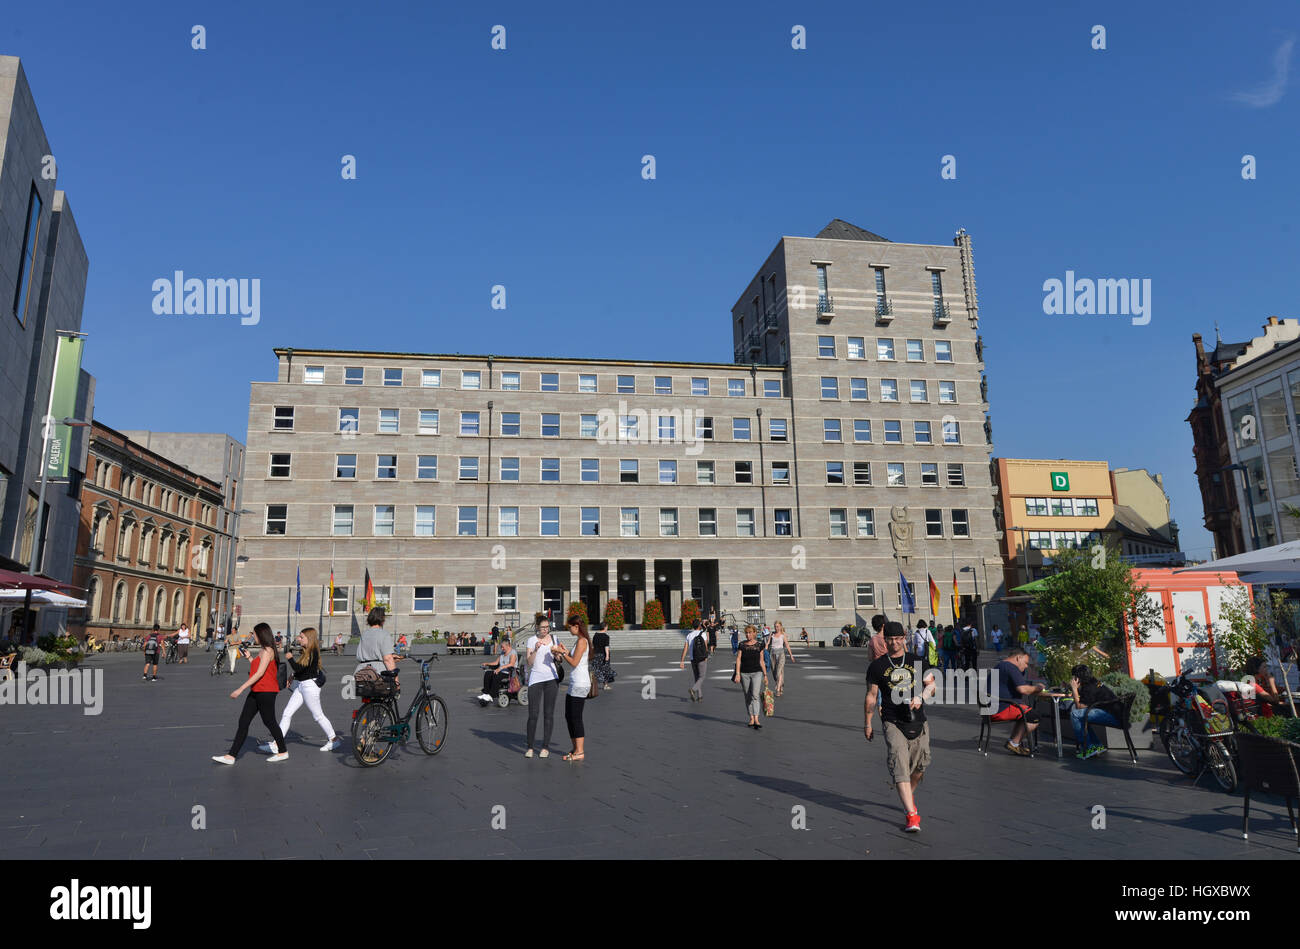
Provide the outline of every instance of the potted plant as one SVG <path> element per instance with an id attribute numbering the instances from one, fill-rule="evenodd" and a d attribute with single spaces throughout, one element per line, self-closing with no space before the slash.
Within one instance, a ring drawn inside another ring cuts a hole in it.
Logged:
<path id="1" fill-rule="evenodd" d="M 641 625 L 642 629 L 665 629 L 665 621 L 662 604 L 655 598 L 646 603 L 643 613 Z"/>
<path id="2" fill-rule="evenodd" d="M 589 626 L 590 623 L 585 602 L 578 600 L 570 601 L 566 616 L 566 629 L 569 621 L 576 616 L 581 618 L 584 624 Z"/>
<path id="3" fill-rule="evenodd" d="M 621 630 L 625 628 L 625 620 L 622 600 L 615 598 L 611 598 L 606 606 L 604 619 L 607 629 L 612 630 Z"/>
<path id="4" fill-rule="evenodd" d="M 1118 698 L 1122 699 L 1131 694 L 1134 698 L 1130 711 L 1129 734 L 1135 749 L 1150 749 L 1152 745 L 1153 733 L 1149 716 L 1150 694 L 1145 684 L 1119 671 L 1114 671 L 1099 677 L 1099 682 L 1112 690 Z M 1122 730 L 1106 726 L 1104 741 L 1109 748 L 1125 747 Z"/>
<path id="5" fill-rule="evenodd" d="M 701 619 L 701 611 L 699 603 L 693 599 L 685 599 L 682 604 L 679 616 L 679 624 L 683 629 L 688 629 L 692 628 L 694 622 Z"/>

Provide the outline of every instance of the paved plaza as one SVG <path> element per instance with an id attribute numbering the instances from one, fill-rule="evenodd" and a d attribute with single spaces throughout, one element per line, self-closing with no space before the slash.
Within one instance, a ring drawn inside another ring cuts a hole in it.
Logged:
<path id="1" fill-rule="evenodd" d="M 93 657 L 86 666 L 103 670 L 103 714 L 85 716 L 80 707 L 3 705 L 2 858 L 584 858 L 976 858 L 1294 858 L 1295 842 L 1281 800 L 1255 801 L 1249 843 L 1240 839 L 1241 799 L 1177 774 L 1158 746 L 1132 765 L 1121 750 L 1089 762 L 1076 761 L 1070 743 L 1061 762 L 1045 744 L 1038 759 L 1015 758 L 1001 749 L 1008 729 L 999 726 L 988 757 L 976 752 L 977 714 L 972 707 L 931 707 L 933 765 L 918 794 L 923 832 L 906 836 L 896 794 L 887 786 L 883 738 L 867 744 L 861 730 L 866 650 L 813 649 L 787 670 L 787 692 L 760 733 L 748 728 L 739 687 L 730 683 L 730 649 L 719 649 L 701 705 L 687 700 L 689 671 L 678 672 L 676 654 L 661 650 L 616 650 L 617 685 L 586 706 L 587 760 L 568 764 L 558 756 L 569 748 L 559 700 L 550 759 L 523 758 L 526 709 L 479 708 L 480 657 L 444 658 L 433 667 L 433 684 L 451 708 L 448 741 L 440 755 L 426 758 L 414 741 L 377 768 L 361 769 L 348 750 L 321 754 L 322 735 L 305 708 L 293 719 L 287 762 L 271 764 L 249 743 L 236 766 L 224 767 L 209 760 L 227 749 L 241 704 L 227 697 L 240 679 L 209 676 L 210 655 L 199 650 L 187 666 L 162 666 L 159 682 L 141 682 L 139 653 Z M 353 703 L 342 700 L 339 682 L 354 661 L 328 656 L 324 708 L 341 735 L 347 735 Z M 643 698 L 642 676 L 654 676 L 655 699 Z M 1105 829 L 1093 829 L 1095 805 L 1105 807 Z M 202 807 L 204 829 L 195 829 L 195 806 Z M 251 734 L 266 737 L 256 719 Z"/>

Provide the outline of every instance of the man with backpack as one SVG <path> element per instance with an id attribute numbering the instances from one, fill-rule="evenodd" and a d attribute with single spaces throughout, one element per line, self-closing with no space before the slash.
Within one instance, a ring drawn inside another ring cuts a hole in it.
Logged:
<path id="1" fill-rule="evenodd" d="M 683 668 L 689 654 L 692 663 L 693 683 L 688 691 L 692 701 L 702 701 L 702 691 L 707 661 L 709 657 L 709 637 L 702 631 L 700 621 L 696 618 L 692 624 L 692 630 L 688 634 L 684 645 L 679 668 Z"/>
<path id="2" fill-rule="evenodd" d="M 163 639 L 159 624 L 155 623 L 152 631 L 148 637 L 144 640 L 143 649 L 145 660 L 144 671 L 142 675 L 142 680 L 150 678 L 150 668 L 152 664 L 152 681 L 156 681 L 160 654 L 163 648 Z"/>
<path id="3" fill-rule="evenodd" d="M 946 671 L 950 669 L 956 669 L 956 664 L 958 644 L 957 632 L 952 625 L 946 625 L 943 630 L 940 648 L 941 656 L 941 671 Z"/>
<path id="4" fill-rule="evenodd" d="M 912 651 L 918 656 L 923 657 L 930 666 L 938 666 L 938 657 L 936 643 L 932 632 L 924 620 L 918 620 L 917 628 L 913 638 L 913 646 Z"/>

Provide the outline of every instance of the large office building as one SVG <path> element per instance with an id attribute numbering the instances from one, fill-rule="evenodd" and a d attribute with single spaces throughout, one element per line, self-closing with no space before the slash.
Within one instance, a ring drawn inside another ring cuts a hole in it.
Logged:
<path id="1" fill-rule="evenodd" d="M 983 610 L 1002 567 L 994 532 L 991 445 L 970 238 L 960 232 L 952 246 L 896 243 L 838 220 L 813 238 L 784 237 L 750 280 L 730 312 L 733 362 L 701 363 L 279 349 L 276 380 L 252 383 L 245 494 L 249 525 L 242 533 L 236 594 L 245 620 L 355 626 L 367 570 L 400 629 L 478 630 L 580 600 L 594 619 L 618 598 L 630 625 L 640 624 L 650 599 L 675 623 L 685 597 L 743 620 L 755 616 L 822 633 L 882 611 L 898 615 L 900 569 L 927 616 L 926 569 L 949 592 L 955 572 L 967 614 Z M 302 618 L 288 616 L 301 569 Z M 324 590 L 332 569 L 335 581 L 334 620 Z M 953 608 L 946 593 L 941 618 Z"/>
<path id="2" fill-rule="evenodd" d="M 55 359 L 59 338 L 79 335 L 89 262 L 66 196 L 56 185 L 57 169 L 21 62 L 14 56 L 0 56 L 0 408 L 0 568 L 37 572 L 65 582 L 71 582 L 79 516 L 79 485 L 84 472 L 87 440 L 84 429 L 73 428 L 58 450 L 67 452 L 67 475 L 49 479 L 40 517 L 37 512 L 46 442 L 44 426 L 55 378 Z M 94 379 L 82 370 L 75 379 L 74 417 L 87 420 L 93 409 Z M 41 610 L 34 632 L 53 632 L 65 619 L 58 610 Z"/>

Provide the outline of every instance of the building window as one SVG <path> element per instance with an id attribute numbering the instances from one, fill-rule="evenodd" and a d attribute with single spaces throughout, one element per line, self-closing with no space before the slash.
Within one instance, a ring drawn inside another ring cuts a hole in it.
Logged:
<path id="1" fill-rule="evenodd" d="M 332 603 L 335 614 L 346 614 L 350 612 L 352 608 L 349 598 L 349 587 L 335 585 L 333 592 L 333 599 Z"/>
<path id="2" fill-rule="evenodd" d="M 823 427 L 824 441 L 838 443 L 842 441 L 841 432 L 841 424 L 839 419 L 823 419 Z"/>
<path id="3" fill-rule="evenodd" d="M 753 479 L 752 462 L 748 461 L 738 461 L 734 463 L 734 475 L 736 484 L 753 484 Z"/>
<path id="4" fill-rule="evenodd" d="M 880 379 L 880 402 L 899 402 L 897 381 L 892 379 Z"/>
<path id="5" fill-rule="evenodd" d="M 639 483 L 639 462 L 635 459 L 621 459 L 619 468 L 620 472 L 620 483 Z"/>
<path id="6" fill-rule="evenodd" d="M 436 530 L 436 508 L 432 505 L 420 505 L 415 508 L 414 536 L 435 536 Z"/>
<path id="7" fill-rule="evenodd" d="M 750 419 L 746 418 L 733 418 L 733 441 L 750 441 Z"/>
<path id="8" fill-rule="evenodd" d="M 392 409 L 379 409 L 379 416 L 378 433 L 395 434 L 399 432 L 399 410 L 394 408 Z"/>
<path id="9" fill-rule="evenodd" d="M 377 479 L 397 479 L 397 455 L 377 455 L 376 476 Z"/>
<path id="10" fill-rule="evenodd" d="M 842 485 L 845 483 L 844 476 L 844 462 L 834 461 L 836 462 L 826 462 L 826 483 L 832 485 Z"/>
<path id="11" fill-rule="evenodd" d="M 865 340 L 861 337 L 847 337 L 847 358 L 859 360 L 865 359 Z"/>
<path id="12" fill-rule="evenodd" d="M 873 583 L 858 583 L 855 590 L 856 606 L 859 608 L 875 608 L 875 592 Z"/>
<path id="13" fill-rule="evenodd" d="M 921 463 L 921 484 L 923 487 L 928 486 L 938 486 L 939 482 L 938 469 L 937 463 Z"/>
<path id="14" fill-rule="evenodd" d="M 458 511 L 457 536 L 477 536 L 477 506 L 459 506 Z"/>
<path id="15" fill-rule="evenodd" d="M 291 406 L 276 406 L 274 410 L 274 430 L 293 430 L 294 424 L 295 409 Z"/>
<path id="16" fill-rule="evenodd" d="M 617 393 L 635 393 L 635 377 L 632 375 L 617 375 Z"/>
<path id="17" fill-rule="evenodd" d="M 696 418 L 696 440 L 713 440 L 713 418 L 700 416 Z"/>
<path id="18" fill-rule="evenodd" d="M 897 420 L 886 420 L 884 423 L 884 442 L 887 444 L 902 444 L 901 431 L 901 421 Z"/>
<path id="19" fill-rule="evenodd" d="M 932 444 L 931 433 L 931 423 L 928 421 L 914 421 L 914 443 L 927 445 Z"/>
<path id="20" fill-rule="evenodd" d="M 598 507 L 581 507 L 581 532 L 582 536 L 600 536 L 600 516 Z"/>
<path id="21" fill-rule="evenodd" d="M 853 464 L 853 477 L 855 486 L 870 486 L 871 482 L 870 463 L 865 461 L 855 461 Z"/>
<path id="22" fill-rule="evenodd" d="M 639 439 L 639 418 L 635 415 L 621 415 L 619 418 L 619 431 L 618 436 L 620 440 L 627 440 L 635 442 Z"/>
<path id="23" fill-rule="evenodd" d="M 709 379 L 706 377 L 692 377 L 691 392 L 692 396 L 709 396 Z"/>
<path id="24" fill-rule="evenodd" d="M 955 382 L 951 381 L 939 381 L 939 403 L 956 403 L 956 397 Z"/>
<path id="25" fill-rule="evenodd" d="M 584 458 L 580 460 L 581 462 L 581 469 L 580 480 L 583 482 L 598 483 L 600 479 L 600 464 L 599 459 L 591 458 Z"/>
<path id="26" fill-rule="evenodd" d="M 1050 510 L 1050 516 L 1074 516 L 1074 510 L 1073 499 L 1066 497 L 1052 497 L 1049 502 Z"/>
<path id="27" fill-rule="evenodd" d="M 347 434 L 356 434 L 359 430 L 359 408 L 339 408 L 339 432 Z"/>
<path id="28" fill-rule="evenodd" d="M 658 416 L 658 437 L 661 442 L 671 442 L 676 440 L 676 418 L 672 416 Z"/>
<path id="29" fill-rule="evenodd" d="M 377 505 L 374 507 L 373 530 L 374 536 L 390 536 L 394 535 L 395 510 L 393 505 Z"/>
<path id="30" fill-rule="evenodd" d="M 560 418 L 559 414 L 545 413 L 541 415 L 541 433 L 542 437 L 553 437 L 558 438 L 560 435 Z"/>
<path id="31" fill-rule="evenodd" d="M 819 358 L 835 358 L 835 341 L 833 336 L 818 336 L 818 354 Z"/>
<path id="32" fill-rule="evenodd" d="M 1048 516 L 1047 498 L 1025 498 L 1026 512 L 1026 516 Z"/>
<path id="33" fill-rule="evenodd" d="M 270 455 L 270 461 L 269 476 L 272 478 L 289 478 L 291 475 L 291 455 L 286 453 L 284 454 L 276 454 L 274 453 Z"/>
<path id="34" fill-rule="evenodd" d="M 659 513 L 660 537 L 673 537 L 678 536 L 678 513 L 676 508 L 661 508 Z"/>
<path id="35" fill-rule="evenodd" d="M 510 372 L 502 372 L 501 377 L 501 389 L 504 391 L 519 391 L 521 387 L 520 377 L 520 373 L 515 370 Z"/>
<path id="36" fill-rule="evenodd" d="M 894 340 L 891 338 L 878 338 L 877 343 L 877 359 L 880 361 L 895 361 L 895 353 Z"/>
<path id="37" fill-rule="evenodd" d="M 441 382 L 441 370 L 427 370 L 422 370 L 421 379 L 421 387 L 440 388 Z"/>
<path id="38" fill-rule="evenodd" d="M 926 381 L 922 380 L 912 380 L 910 384 L 910 394 L 911 402 L 916 403 L 923 403 L 928 402 L 928 389 Z"/>
<path id="39" fill-rule="evenodd" d="M 951 347 L 950 341 L 938 340 L 935 343 L 935 358 L 937 362 L 953 362 Z"/>
<path id="40" fill-rule="evenodd" d="M 742 609 L 756 609 L 761 608 L 761 584 L 742 584 Z"/>
<path id="41" fill-rule="evenodd" d="M 438 455 L 421 455 L 417 457 L 417 480 L 437 480 Z"/>
<path id="42" fill-rule="evenodd" d="M 425 435 L 439 435 L 439 414 L 438 410 L 419 410 L 418 423 L 418 434 Z"/>
<path id="43" fill-rule="evenodd" d="M 544 483 L 550 482 L 557 483 L 560 481 L 560 458 L 542 458 L 540 461 L 540 481 Z"/>
<path id="44" fill-rule="evenodd" d="M 943 537 L 942 511 L 938 509 L 925 509 L 926 537 Z"/>
<path id="45" fill-rule="evenodd" d="M 943 442 L 945 445 L 952 444 L 960 444 L 960 422 L 950 420 L 943 422 L 942 426 L 943 430 Z"/>
<path id="46" fill-rule="evenodd" d="M 870 420 L 862 419 L 857 419 L 853 420 L 854 438 L 855 443 L 870 443 L 872 439 L 872 433 Z"/>
<path id="47" fill-rule="evenodd" d="M 517 457 L 502 457 L 500 460 L 500 480 L 503 482 L 518 482 L 520 479 L 520 459 Z"/>
<path id="48" fill-rule="evenodd" d="M 951 513 L 952 515 L 952 533 L 954 537 L 970 537 L 968 511 L 964 509 L 953 509 Z"/>
<path id="49" fill-rule="evenodd" d="M 866 401 L 869 397 L 867 380 L 864 378 L 850 378 L 850 399 L 856 401 Z"/>
<path id="50" fill-rule="evenodd" d="M 775 528 L 774 532 L 776 536 L 790 536 L 792 533 L 792 514 L 791 509 L 778 509 L 774 509 L 774 522 Z"/>
<path id="51" fill-rule="evenodd" d="M 699 536 L 717 536 L 717 522 L 716 509 L 710 508 L 700 508 L 698 514 L 698 528 Z"/>
<path id="52" fill-rule="evenodd" d="M 778 379 L 769 379 L 764 381 L 763 390 L 765 398 L 780 398 L 782 395 L 782 382 Z"/>
<path id="53" fill-rule="evenodd" d="M 797 585 L 793 583 L 782 583 L 778 585 L 778 608 L 791 609 L 797 608 Z"/>
<path id="54" fill-rule="evenodd" d="M 473 586 L 457 586 L 455 589 L 455 612 L 460 613 L 471 613 L 476 612 L 476 588 Z"/>
<path id="55" fill-rule="evenodd" d="M 478 481 L 478 456 L 461 456 L 459 460 L 458 479 L 462 481 Z"/>
<path id="56" fill-rule="evenodd" d="M 580 437 L 588 438 L 594 438 L 598 437 L 599 425 L 598 415 L 594 414 L 582 414 L 580 417 Z"/>
<path id="57" fill-rule="evenodd" d="M 462 382 L 461 386 L 462 390 L 477 390 L 481 389 L 481 373 L 477 371 L 462 371 Z"/>
<path id="58" fill-rule="evenodd" d="M 472 412 L 462 411 L 460 414 L 460 423 L 459 432 L 461 436 L 476 436 L 480 434 L 480 413 L 476 411 Z M 503 413 L 503 425 L 505 416 Z"/>
<path id="59" fill-rule="evenodd" d="M 728 381 L 728 397 L 743 397 L 746 395 L 745 386 L 745 382 L 743 378 L 730 378 Z"/>
<path id="60" fill-rule="evenodd" d="M 558 373 L 548 372 L 544 372 L 540 374 L 540 391 L 547 392 L 552 392 L 559 391 Z"/>
<path id="61" fill-rule="evenodd" d="M 544 507 L 540 509 L 540 532 L 541 536 L 559 536 L 560 526 L 559 507 Z"/>
<path id="62" fill-rule="evenodd" d="M 848 537 L 847 520 L 847 513 L 846 509 L 830 509 L 830 537 Z"/>
<path id="63" fill-rule="evenodd" d="M 710 461 L 697 461 L 697 484 L 715 484 L 715 469 L 714 462 Z"/>
<path id="64" fill-rule="evenodd" d="M 923 361 L 924 356 L 922 339 L 909 339 L 906 341 L 907 355 L 907 361 L 912 362 Z"/>
<path id="65" fill-rule="evenodd" d="M 500 536 L 519 536 L 519 507 L 501 507 L 498 511 L 498 532 Z"/>
<path id="66" fill-rule="evenodd" d="M 900 462 L 887 462 L 887 485 L 890 487 L 898 487 L 905 486 L 904 464 Z"/>
<path id="67" fill-rule="evenodd" d="M 756 527 L 753 509 L 737 509 L 737 537 L 752 537 L 756 536 Z"/>
<path id="68" fill-rule="evenodd" d="M 654 391 L 656 395 L 672 395 L 672 378 L 669 376 L 656 376 L 654 383 Z"/>
<path id="69" fill-rule="evenodd" d="M 1031 530 L 1027 532 L 1027 546 L 1031 549 L 1051 549 L 1051 531 Z"/>
<path id="70" fill-rule="evenodd" d="M 932 290 L 934 305 L 934 309 L 936 317 L 942 315 L 943 305 L 943 294 L 941 278 L 941 273 L 934 269 L 931 273 Z"/>
<path id="71" fill-rule="evenodd" d="M 356 477 L 356 464 L 357 458 L 356 454 L 336 454 L 336 472 L 335 477 L 339 479 L 352 479 Z"/>
<path id="72" fill-rule="evenodd" d="M 334 536 L 351 536 L 353 532 L 353 505 L 335 505 L 333 509 L 333 527 L 332 532 Z"/>
<path id="73" fill-rule="evenodd" d="M 834 608 L 833 584 L 829 583 L 815 583 L 815 608 Z"/>
<path id="74" fill-rule="evenodd" d="M 498 586 L 497 591 L 496 612 L 515 612 L 518 608 L 517 588 L 514 586 Z"/>
<path id="75" fill-rule="evenodd" d="M 303 381 L 306 384 L 323 384 L 324 380 L 324 366 L 307 366 L 304 368 Z"/>
<path id="76" fill-rule="evenodd" d="M 283 504 L 268 505 L 266 510 L 265 535 L 285 535 L 287 528 L 287 505 Z"/>
<path id="77" fill-rule="evenodd" d="M 857 536 L 862 537 L 875 537 L 874 524 L 874 509 L 866 508 L 860 508 L 856 510 L 856 518 Z"/>
<path id="78" fill-rule="evenodd" d="M 412 612 L 417 613 L 432 613 L 434 610 L 434 587 L 430 586 L 414 587 L 413 592 L 413 607 Z"/>
<path id="79" fill-rule="evenodd" d="M 579 392 L 588 393 L 594 393 L 598 391 L 597 384 L 597 376 L 594 374 L 580 374 L 578 378 L 578 388 Z"/>
<path id="80" fill-rule="evenodd" d="M 659 484 L 677 484 L 677 462 L 672 460 L 660 460 L 658 466 Z"/>
<path id="81" fill-rule="evenodd" d="M 821 377 L 821 398 L 838 400 L 839 396 L 838 391 L 838 379 L 835 377 Z"/>
<path id="82" fill-rule="evenodd" d="M 1077 516 L 1098 517 L 1098 501 L 1094 498 L 1081 498 L 1075 500 L 1075 512 Z"/>
<path id="83" fill-rule="evenodd" d="M 953 486 L 960 487 L 965 485 L 964 474 L 964 465 L 959 463 L 955 464 L 951 463 L 947 465 L 947 474 L 949 486 Z"/>
<path id="84" fill-rule="evenodd" d="M 771 467 L 771 480 L 773 484 L 789 485 L 790 481 L 790 463 L 787 461 L 773 461 Z"/>
<path id="85" fill-rule="evenodd" d="M 620 511 L 620 535 L 623 537 L 640 537 L 639 514 L 639 508 L 622 508 Z"/>
<path id="86" fill-rule="evenodd" d="M 399 368 L 385 368 L 383 371 L 383 385 L 389 387 L 400 387 L 402 384 L 402 370 Z"/>

